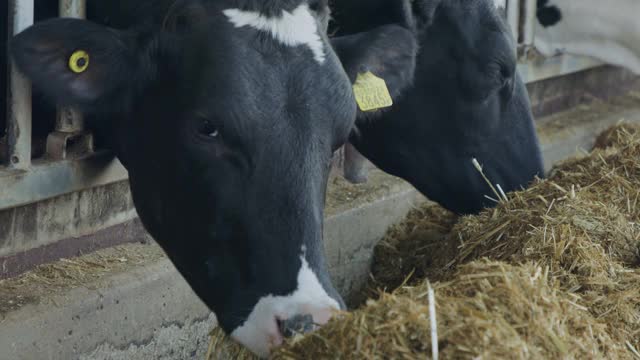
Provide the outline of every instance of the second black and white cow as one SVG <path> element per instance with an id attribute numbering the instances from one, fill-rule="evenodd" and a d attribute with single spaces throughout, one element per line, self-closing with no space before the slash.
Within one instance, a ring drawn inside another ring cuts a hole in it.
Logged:
<path id="1" fill-rule="evenodd" d="M 637 17 L 640 12 L 640 0 L 611 0 L 607 1 L 587 0 L 537 0 L 537 23 L 535 28 L 534 45 L 544 56 L 552 56 L 562 52 L 593 57 L 603 62 L 624 67 L 640 75 L 640 22 Z"/>
<path id="2" fill-rule="evenodd" d="M 323 205 L 332 152 L 345 142 L 357 116 L 352 84 L 326 36 L 328 9 L 326 0 L 116 0 L 88 3 L 102 7 L 97 22 L 72 19 L 53 19 L 38 23 L 13 38 L 9 47 L 16 66 L 32 81 L 34 86 L 55 104 L 76 107 L 87 114 L 98 131 L 103 133 L 128 171 L 134 203 L 141 220 L 197 294 L 213 310 L 223 330 L 262 357 L 283 340 L 283 330 L 327 322 L 333 311 L 344 307 L 329 279 L 323 255 Z M 343 50 L 345 62 L 382 61 L 390 54 L 416 53 L 413 35 L 401 27 L 387 27 Z M 376 52 L 374 57 L 359 57 L 361 51 Z M 359 63 L 365 69 L 373 64 Z"/>
<path id="3" fill-rule="evenodd" d="M 525 187 L 537 176 L 543 176 L 543 164 L 526 87 L 517 72 L 514 40 L 499 11 L 504 2 L 489 0 L 419 0 L 413 1 L 347 0 L 334 2 L 335 29 L 339 35 L 352 35 L 336 41 L 341 44 L 369 37 L 371 33 L 357 34 L 385 24 L 397 24 L 413 30 L 420 46 L 412 85 L 402 90 L 391 84 L 395 99 L 392 108 L 359 121 L 349 140 L 361 153 L 383 170 L 408 181 L 429 198 L 458 213 L 474 213 L 495 203 L 484 195 L 497 198 L 471 161 L 475 159 L 484 166 L 484 172 L 490 181 L 501 186 L 507 192 Z M 388 64 L 378 60 L 367 71 L 384 73 Z M 360 174 L 347 168 L 346 174 L 357 180 Z M 362 66 L 345 62 L 346 68 Z M 347 148 L 347 160 L 352 160 Z"/>

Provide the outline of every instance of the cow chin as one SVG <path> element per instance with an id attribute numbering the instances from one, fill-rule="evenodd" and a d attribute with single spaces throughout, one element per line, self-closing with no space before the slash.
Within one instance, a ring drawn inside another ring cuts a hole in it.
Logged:
<path id="1" fill-rule="evenodd" d="M 279 323 L 300 316 L 312 317 L 314 327 L 326 324 L 335 313 L 341 309 L 340 304 L 328 294 L 311 268 L 305 258 L 301 256 L 301 266 L 297 278 L 297 289 L 289 295 L 283 296 L 266 296 L 261 298 L 254 307 L 246 321 L 230 334 L 233 339 L 243 345 L 259 357 L 264 358 L 268 357 L 272 349 L 282 344 L 284 337 L 280 329 Z"/>

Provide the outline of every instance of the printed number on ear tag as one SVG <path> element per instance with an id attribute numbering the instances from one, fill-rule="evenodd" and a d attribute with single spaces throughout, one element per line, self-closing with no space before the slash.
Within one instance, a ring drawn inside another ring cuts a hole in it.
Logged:
<path id="1" fill-rule="evenodd" d="M 360 110 L 364 112 L 389 107 L 393 105 L 393 101 L 385 81 L 370 72 L 367 72 L 362 74 L 358 74 L 355 84 L 353 86 L 355 97 Z"/>
<path id="2" fill-rule="evenodd" d="M 82 73 L 86 71 L 89 66 L 89 55 L 86 51 L 78 50 L 73 53 L 69 59 L 69 68 L 75 73 Z"/>

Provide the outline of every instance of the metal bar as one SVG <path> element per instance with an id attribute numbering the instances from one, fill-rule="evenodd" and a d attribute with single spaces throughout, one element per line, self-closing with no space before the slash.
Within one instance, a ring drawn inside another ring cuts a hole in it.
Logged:
<path id="1" fill-rule="evenodd" d="M 518 30 L 520 63 L 518 65 L 518 69 L 525 83 L 530 83 L 551 78 L 564 76 L 576 72 L 594 68 L 603 65 L 603 63 L 588 57 L 576 56 L 568 54 L 564 54 L 547 58 L 542 57 L 536 52 L 534 47 L 535 39 L 535 30 L 537 22 L 537 0 L 509 0 L 509 6 L 512 1 L 517 8 L 508 8 L 509 23 L 511 27 L 515 23 Z"/>
<path id="2" fill-rule="evenodd" d="M 19 73 L 13 64 L 9 63 L 9 83 L 7 96 L 9 105 L 7 117 L 8 121 L 7 131 L 8 157 L 8 164 L 9 168 L 21 170 L 25 170 L 29 168 L 31 163 L 31 137 L 32 119 L 31 96 L 31 85 L 29 80 Z M 19 33 L 34 23 L 34 0 L 8 0 L 9 29 L 8 33 L 12 35 Z"/>
<path id="3" fill-rule="evenodd" d="M 518 64 L 518 69 L 525 83 L 530 83 L 551 78 L 564 76 L 570 74 L 604 65 L 604 64 L 591 58 L 564 54 L 544 59 L 530 60 Z"/>
<path id="4" fill-rule="evenodd" d="M 56 122 L 56 132 L 72 133 L 82 131 L 84 128 L 84 120 L 82 114 L 74 109 L 68 108 L 60 108 L 58 110 Z M 86 18 L 86 0 L 59 0 L 59 13 L 60 17 L 82 18 L 82 19 Z"/>
<path id="5" fill-rule="evenodd" d="M 83 19 L 86 18 L 86 0 L 59 0 L 59 15 L 62 17 L 68 17 L 79 18 Z"/>
<path id="6" fill-rule="evenodd" d="M 534 42 L 535 25 L 537 20 L 536 16 L 537 4 L 536 0 L 524 0 L 524 4 L 520 5 L 524 7 L 523 16 L 520 20 L 522 27 L 522 33 L 523 45 L 528 46 L 532 46 Z"/>
<path id="7" fill-rule="evenodd" d="M 56 131 L 64 133 L 72 133 L 82 131 L 84 128 L 84 119 L 81 113 L 75 109 L 67 107 L 61 107 L 57 109 L 57 113 L 55 129 Z"/>
<path id="8" fill-rule="evenodd" d="M 518 42 L 519 36 L 520 7 L 520 0 L 508 0 L 507 5 L 507 21 L 512 31 L 515 40 Z"/>
<path id="9" fill-rule="evenodd" d="M 93 138 L 91 133 L 85 131 L 84 123 L 84 119 L 81 113 L 72 108 L 59 108 L 57 112 L 55 131 L 50 134 L 47 139 L 47 155 L 50 159 L 63 160 L 73 156 L 78 157 L 93 152 Z M 60 17 L 86 18 L 86 4 L 85 0 L 59 0 L 59 13 Z"/>
<path id="10" fill-rule="evenodd" d="M 85 158 L 59 161 L 35 160 L 29 172 L 0 171 L 0 210 L 11 208 L 41 201 L 62 195 L 108 184 L 128 179 L 127 172 L 118 160 L 114 159 L 113 154 L 106 152 L 101 152 Z"/>

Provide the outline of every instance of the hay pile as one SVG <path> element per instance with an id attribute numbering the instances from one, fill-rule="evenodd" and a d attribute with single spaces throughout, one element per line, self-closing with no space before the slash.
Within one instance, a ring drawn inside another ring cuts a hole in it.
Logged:
<path id="1" fill-rule="evenodd" d="M 214 328 L 210 334 L 210 341 L 206 355 L 204 360 L 225 360 L 229 359 L 240 360 L 258 360 L 258 358 L 240 344 L 235 342 L 219 328 Z"/>
<path id="2" fill-rule="evenodd" d="M 483 260 L 461 266 L 455 274 L 455 280 L 436 286 L 436 297 L 440 354 L 442 358 L 469 358 L 480 357 L 488 359 L 501 358 L 604 358 L 607 349 L 598 344 L 610 344 L 612 340 L 601 324 L 596 321 L 585 308 L 577 304 L 577 299 L 560 292 L 548 270 L 536 265 L 512 266 L 504 263 Z M 431 354 L 429 322 L 425 286 L 407 288 L 397 295 L 383 294 L 379 300 L 370 302 L 366 307 L 332 322 L 327 327 L 280 350 L 276 357 L 280 359 L 302 359 L 308 356 L 320 359 L 375 359 L 386 358 L 423 359 Z"/>
<path id="3" fill-rule="evenodd" d="M 444 251 L 438 250 L 433 236 L 423 236 L 418 216 L 431 210 L 418 209 L 404 226 L 410 236 L 398 236 L 404 241 L 387 240 L 378 250 L 374 275 L 377 286 L 391 290 L 401 284 L 413 270 L 408 286 L 403 286 L 392 294 L 385 294 L 362 309 L 333 320 L 317 332 L 293 341 L 274 355 L 281 359 L 326 358 L 358 359 L 401 358 L 426 358 L 432 353 L 424 276 L 441 281 L 434 286 L 436 293 L 439 350 L 442 358 L 603 358 L 640 359 L 640 166 L 640 135 L 635 126 L 620 126 L 601 135 L 598 146 L 590 156 L 565 162 L 554 170 L 548 180 L 538 182 L 525 191 L 508 195 L 510 200 L 476 216 L 463 217 L 444 238 Z"/>
<path id="4" fill-rule="evenodd" d="M 442 259 L 451 259 L 457 252 L 457 241 L 452 241 L 448 236 L 458 220 L 458 216 L 447 210 L 431 203 L 427 203 L 415 208 L 409 213 L 404 221 L 391 227 L 386 235 L 374 250 L 374 261 L 371 272 L 372 277 L 370 287 L 374 290 L 379 289 L 387 291 L 391 291 L 404 284 L 413 284 L 427 278 L 433 278 L 433 271 L 438 268 Z"/>

